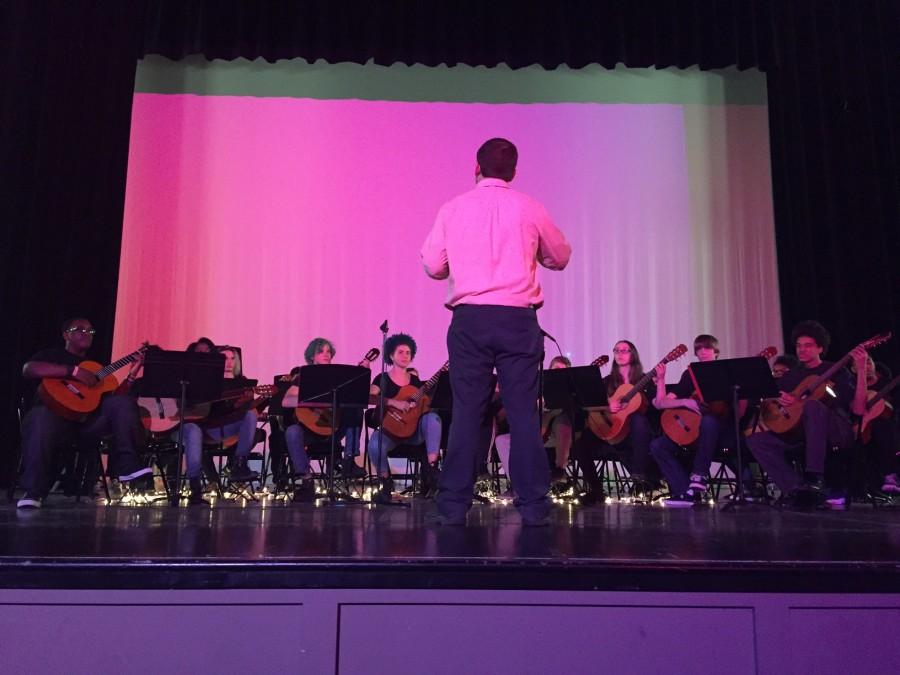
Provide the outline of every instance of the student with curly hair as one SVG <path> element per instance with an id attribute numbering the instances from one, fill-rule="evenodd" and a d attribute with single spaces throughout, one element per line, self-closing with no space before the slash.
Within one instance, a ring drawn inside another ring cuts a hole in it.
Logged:
<path id="1" fill-rule="evenodd" d="M 390 366 L 385 373 L 374 378 L 369 392 L 373 396 L 385 395 L 385 406 L 403 413 L 415 406 L 414 402 L 397 398 L 401 388 L 410 385 L 420 388 L 423 384 L 419 378 L 408 371 L 417 351 L 416 341 L 408 334 L 398 333 L 388 337 L 385 343 L 384 361 Z M 419 419 L 415 434 L 405 442 L 419 444 L 424 442 L 428 460 L 423 468 L 423 492 L 427 495 L 433 495 L 436 491 L 440 471 L 438 466 L 442 426 L 441 418 L 434 412 L 426 412 Z M 387 455 L 398 443 L 379 428 L 369 441 L 369 456 L 381 484 L 373 499 L 379 502 L 390 502 L 393 487 Z"/>

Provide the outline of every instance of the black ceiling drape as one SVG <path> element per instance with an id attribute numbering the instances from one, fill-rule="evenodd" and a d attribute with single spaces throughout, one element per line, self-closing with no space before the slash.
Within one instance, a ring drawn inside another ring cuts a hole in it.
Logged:
<path id="1" fill-rule="evenodd" d="M 109 356 L 115 303 L 135 59 L 152 52 L 175 58 L 202 53 L 208 58 L 299 58 L 360 62 L 529 66 L 625 65 L 635 67 L 757 67 L 768 73 L 775 211 L 783 314 L 786 328 L 798 319 L 817 316 L 835 333 L 836 353 L 880 327 L 900 328 L 900 280 L 897 261 L 900 253 L 900 173 L 898 169 L 898 45 L 900 41 L 900 3 L 890 0 L 598 0 L 563 2 L 390 1 L 344 4 L 338 1 L 140 0 L 118 1 L 16 0 L 0 4 L 0 63 L 4 77 L 0 103 L 5 198 L 0 257 L 6 359 L 0 371 L 4 440 L 14 436 L 16 395 L 22 361 L 34 350 L 58 340 L 58 323 L 68 315 L 86 314 L 98 325 L 98 356 Z M 897 342 L 879 353 L 899 367 Z"/>
<path id="2" fill-rule="evenodd" d="M 151 3 L 146 16 L 143 51 L 177 59 L 200 53 L 210 59 L 263 58 L 269 61 L 293 58 L 364 63 L 370 59 L 381 65 L 418 63 L 430 66 L 463 64 L 493 66 L 503 62 L 513 68 L 538 64 L 551 69 L 563 64 L 576 68 L 595 63 L 611 69 L 620 62 L 632 67 L 757 67 L 766 70 L 775 64 L 771 3 L 740 0 L 570 0 L 561 2 L 448 0 L 386 0 L 350 6 L 337 1 L 295 2 L 268 2 L 169 0 Z"/>

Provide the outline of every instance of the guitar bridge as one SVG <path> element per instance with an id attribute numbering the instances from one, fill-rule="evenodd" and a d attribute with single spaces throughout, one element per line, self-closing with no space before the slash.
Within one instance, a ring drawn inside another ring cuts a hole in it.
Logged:
<path id="1" fill-rule="evenodd" d="M 68 381 L 65 381 L 65 387 L 73 394 L 79 398 L 83 400 L 85 396 L 79 391 L 77 387 L 76 387 Z"/>

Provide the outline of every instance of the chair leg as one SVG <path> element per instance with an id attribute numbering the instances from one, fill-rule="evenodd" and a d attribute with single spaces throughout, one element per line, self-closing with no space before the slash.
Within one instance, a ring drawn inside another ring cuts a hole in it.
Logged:
<path id="1" fill-rule="evenodd" d="M 15 499 L 15 491 L 18 485 L 19 476 L 21 475 L 23 463 L 23 458 L 20 452 L 19 454 L 16 471 L 14 475 L 12 476 L 9 487 L 7 491 L 7 496 L 8 502 L 12 503 Z"/>
<path id="2" fill-rule="evenodd" d="M 107 502 L 111 501 L 107 476 L 103 465 L 101 448 L 98 446 L 94 454 L 94 459 L 97 464 L 99 474 L 103 487 L 105 497 Z M 79 499 L 80 497 L 80 490 L 79 492 Z"/>
<path id="3" fill-rule="evenodd" d="M 211 456 L 204 454 L 203 460 L 204 470 L 208 478 L 212 476 L 212 480 L 216 487 L 216 493 L 219 498 L 224 498 L 224 493 L 222 488 L 220 472 L 217 469 L 215 461 Z M 180 489 L 180 486 L 175 486 L 176 491 Z M 221 461 L 219 467 L 221 469 Z"/>
<path id="4" fill-rule="evenodd" d="M 168 482 L 168 477 L 165 470 L 164 463 L 159 454 L 154 456 L 154 463 L 159 473 L 163 485 L 167 500 L 171 500 L 171 493 Z"/>

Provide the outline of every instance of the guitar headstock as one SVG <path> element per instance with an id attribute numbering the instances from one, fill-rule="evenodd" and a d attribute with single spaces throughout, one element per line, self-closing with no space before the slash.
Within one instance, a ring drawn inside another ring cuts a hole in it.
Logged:
<path id="1" fill-rule="evenodd" d="M 610 359 L 608 355 L 602 355 L 593 360 L 590 364 L 591 366 L 602 367 L 608 363 Z"/>
<path id="2" fill-rule="evenodd" d="M 377 359 L 380 354 L 380 349 L 373 347 L 367 351 L 362 360 L 372 362 Z"/>
<path id="3" fill-rule="evenodd" d="M 888 331 L 888 332 L 879 334 L 861 343 L 860 346 L 867 350 L 871 349 L 887 342 L 892 338 L 892 332 Z"/>
<path id="4" fill-rule="evenodd" d="M 688 350 L 685 344 L 679 344 L 664 357 L 661 362 L 663 364 L 667 364 L 680 358 L 686 354 Z"/>
<path id="5" fill-rule="evenodd" d="M 774 346 L 769 346 L 761 351 L 758 355 L 768 360 L 776 356 L 778 349 Z"/>

